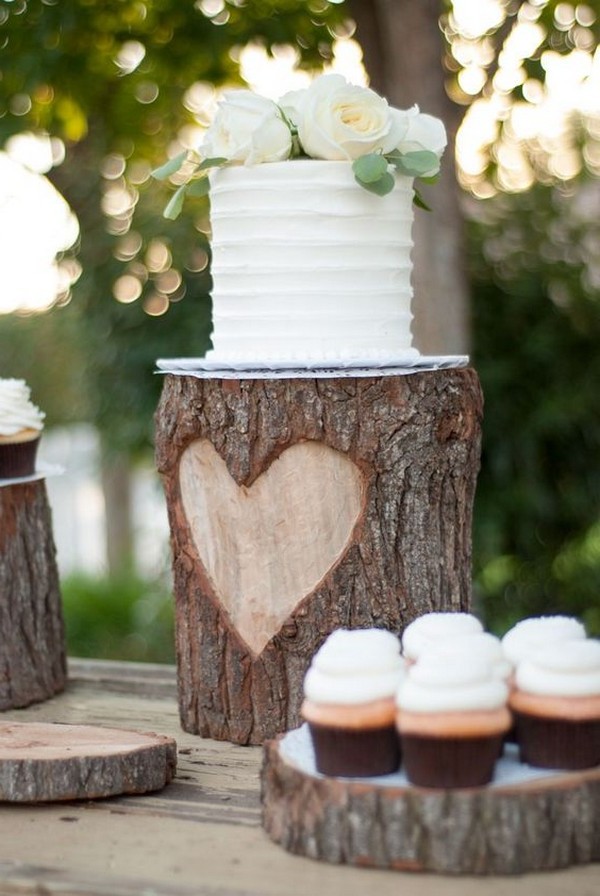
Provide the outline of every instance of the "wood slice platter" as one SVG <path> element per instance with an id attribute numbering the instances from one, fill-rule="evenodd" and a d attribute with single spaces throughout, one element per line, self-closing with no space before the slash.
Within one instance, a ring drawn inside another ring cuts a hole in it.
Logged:
<path id="1" fill-rule="evenodd" d="M 290 852 L 333 863 L 451 874 L 519 874 L 530 871 L 551 870 L 600 860 L 600 767 L 578 772 L 547 772 L 520 765 L 507 746 L 502 762 L 504 772 L 488 787 L 445 791 L 413 787 L 400 775 L 372 781 L 325 777 L 315 773 L 290 745 L 290 738 L 299 737 L 302 728 L 266 742 L 262 772 L 263 827 L 272 839 Z M 387 783 L 394 779 L 403 780 L 403 784 Z"/>
<path id="2" fill-rule="evenodd" d="M 94 726 L 42 723 L 0 722 L 0 801 L 17 802 L 38 802 L 101 798 L 122 794 L 137 794 L 160 789 L 172 780 L 176 768 L 177 752 L 175 739 L 161 735 Z"/>

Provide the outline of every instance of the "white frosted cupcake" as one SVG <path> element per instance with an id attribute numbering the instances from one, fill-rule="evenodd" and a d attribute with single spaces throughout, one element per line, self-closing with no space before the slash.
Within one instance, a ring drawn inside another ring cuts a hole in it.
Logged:
<path id="1" fill-rule="evenodd" d="M 438 788 L 472 787 L 485 785 L 491 780 L 505 733 L 510 728 L 511 718 L 507 707 L 508 687 L 492 669 L 491 664 L 484 659 L 472 656 L 459 656 L 440 658 L 430 655 L 428 659 L 421 658 L 409 668 L 397 696 L 397 725 L 400 736 L 404 769 L 410 782 L 419 786 Z"/>
<path id="2" fill-rule="evenodd" d="M 502 638 L 502 646 L 505 656 L 515 667 L 524 660 L 543 647 L 569 640 L 584 639 L 586 634 L 583 624 L 575 618 L 562 615 L 528 617 L 515 624 Z"/>
<path id="3" fill-rule="evenodd" d="M 37 450 L 43 427 L 44 415 L 30 400 L 30 390 L 23 379 L 0 379 L 0 478 L 13 478 L 31 475 L 35 472 L 35 462 Z"/>
<path id="4" fill-rule="evenodd" d="M 592 639 L 578 639 L 561 643 L 559 649 L 553 646 L 543 648 L 518 665 L 515 676 L 515 686 L 509 700 L 516 721 L 517 740 L 522 761 L 534 766 L 574 770 L 600 765 L 600 641 Z"/>
<path id="5" fill-rule="evenodd" d="M 508 681 L 513 671 L 513 666 L 504 654 L 500 639 L 491 633 L 482 631 L 476 631 L 470 634 L 465 634 L 449 639 L 444 639 L 442 643 L 434 642 L 424 648 L 418 661 L 426 661 L 431 657 L 451 660 L 457 657 L 471 657 L 488 663 L 493 673 L 502 681 Z"/>
<path id="6" fill-rule="evenodd" d="M 304 682 L 304 700 L 301 710 L 303 718 L 308 722 L 314 747 L 317 768 L 321 773 L 334 776 L 361 777 L 386 774 L 398 770 L 400 760 L 398 739 L 395 729 L 395 695 L 404 671 L 398 638 L 390 632 L 378 629 L 339 630 L 331 634 L 314 656 Z"/>
<path id="7" fill-rule="evenodd" d="M 442 645 L 450 642 L 457 637 L 483 631 L 482 623 L 473 614 L 461 612 L 431 612 L 418 617 L 405 628 L 402 637 L 402 651 L 405 658 L 408 662 L 415 662 L 422 652 L 433 647 Z"/>

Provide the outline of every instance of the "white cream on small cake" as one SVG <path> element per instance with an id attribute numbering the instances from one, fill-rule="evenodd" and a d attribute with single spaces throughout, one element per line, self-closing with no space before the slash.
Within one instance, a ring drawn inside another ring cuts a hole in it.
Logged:
<path id="1" fill-rule="evenodd" d="M 30 401 L 31 391 L 24 380 L 9 378 L 0 380 L 0 439 L 4 442 L 18 441 L 37 438 L 43 429 L 45 414 Z"/>
<path id="2" fill-rule="evenodd" d="M 207 359 L 241 363 L 322 361 L 333 364 L 354 361 L 372 362 L 419 357 L 412 345 L 411 324 L 412 179 L 397 175 L 395 188 L 386 196 L 373 195 L 356 184 L 350 161 L 298 160 L 247 166 L 230 166 L 210 173 L 213 323 L 213 351 L 207 354 Z"/>
<path id="3" fill-rule="evenodd" d="M 396 698 L 398 708 L 397 723 L 402 734 L 474 736 L 506 731 L 510 726 L 510 716 L 506 707 L 508 696 L 508 686 L 494 672 L 489 662 L 481 657 L 467 656 L 440 658 L 430 655 L 427 659 L 421 658 L 410 666 Z"/>
<path id="4" fill-rule="evenodd" d="M 415 661 L 423 651 L 437 645 L 440 646 L 452 639 L 459 636 L 482 632 L 483 626 L 479 619 L 470 613 L 458 612 L 430 612 L 419 617 L 409 624 L 404 631 L 402 637 L 402 648 L 404 657 L 410 661 Z"/>
<path id="5" fill-rule="evenodd" d="M 433 642 L 422 651 L 419 656 L 419 661 L 425 661 L 431 656 L 450 660 L 457 656 L 475 657 L 489 663 L 492 670 L 500 679 L 506 680 L 512 675 L 513 667 L 509 660 L 504 655 L 500 639 L 491 633 L 483 631 L 475 631 L 471 633 L 459 635 L 450 639 L 444 639 L 441 644 L 439 639 Z"/>
<path id="6" fill-rule="evenodd" d="M 585 639 L 586 633 L 583 625 L 577 618 L 560 615 L 550 616 L 530 617 L 520 621 L 507 632 L 502 639 L 502 647 L 505 655 L 515 666 L 539 649 L 547 645 L 557 644 L 563 641 Z"/>
<path id="7" fill-rule="evenodd" d="M 404 673 L 404 664 L 400 654 L 400 646 L 398 638 L 388 631 L 376 629 L 364 629 L 352 630 L 340 629 L 333 632 L 314 656 L 304 681 L 305 700 L 302 709 L 302 715 L 310 722 L 347 727 L 384 724 L 394 721 L 394 697 Z"/>

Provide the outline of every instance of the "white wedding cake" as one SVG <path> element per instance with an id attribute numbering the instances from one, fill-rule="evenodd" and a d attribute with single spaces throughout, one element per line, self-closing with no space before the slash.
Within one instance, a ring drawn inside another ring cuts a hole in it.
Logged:
<path id="1" fill-rule="evenodd" d="M 306 88 L 288 93 L 277 102 L 243 89 L 225 92 L 197 154 L 180 153 L 153 174 L 159 179 L 173 176 L 183 165 L 183 179 L 164 213 L 176 218 L 186 193 L 210 196 L 212 240 L 213 314 L 212 349 L 202 361 L 209 370 L 231 367 L 245 369 L 412 366 L 421 359 L 411 340 L 411 262 L 414 180 L 436 178 L 446 143 L 444 123 L 414 107 L 406 110 L 395 109 L 371 89 L 350 84 L 338 74 L 324 74 Z"/>
<path id="2" fill-rule="evenodd" d="M 396 176 L 396 186 L 387 196 L 378 196 L 358 187 L 349 161 L 298 160 L 222 168 L 211 174 L 210 190 L 212 245 L 213 350 L 206 358 L 230 364 L 268 362 L 331 364 L 354 362 L 369 363 L 407 360 L 418 354 L 412 346 L 411 319 L 412 178 Z"/>

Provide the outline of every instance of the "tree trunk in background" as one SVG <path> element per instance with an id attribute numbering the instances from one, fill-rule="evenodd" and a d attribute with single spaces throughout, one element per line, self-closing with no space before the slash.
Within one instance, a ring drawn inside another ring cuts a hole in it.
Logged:
<path id="1" fill-rule="evenodd" d="M 134 568 L 134 560 L 133 531 L 131 505 L 131 461 L 128 454 L 106 451 L 104 448 L 101 452 L 101 476 L 105 507 L 106 555 L 109 576 L 114 577 L 131 572 Z"/>
<path id="2" fill-rule="evenodd" d="M 349 9 L 357 24 L 356 38 L 362 46 L 365 66 L 373 89 L 385 96 L 394 107 L 407 108 L 417 103 L 422 111 L 443 119 L 448 132 L 449 144 L 444 157 L 440 182 L 422 191 L 433 212 L 416 210 L 414 231 L 415 247 L 413 251 L 414 271 L 413 278 L 415 297 L 413 305 L 415 343 L 422 353 L 462 353 L 469 350 L 469 304 L 464 252 L 464 230 L 455 173 L 454 140 L 462 116 L 459 108 L 449 100 L 445 90 L 442 63 L 444 49 L 443 38 L 438 22 L 441 11 L 440 0 L 348 0 Z"/>

